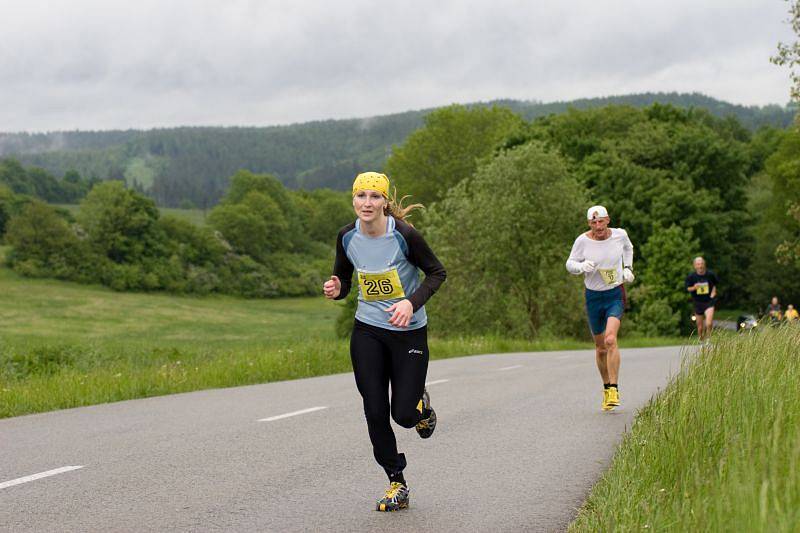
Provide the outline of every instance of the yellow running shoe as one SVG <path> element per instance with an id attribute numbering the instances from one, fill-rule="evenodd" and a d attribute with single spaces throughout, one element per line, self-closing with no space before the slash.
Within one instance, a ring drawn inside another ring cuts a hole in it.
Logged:
<path id="1" fill-rule="evenodd" d="M 609 406 L 609 410 L 614 410 L 620 405 L 620 401 L 619 392 L 617 387 L 609 387 L 608 392 L 608 396 L 607 405 Z"/>
<path id="2" fill-rule="evenodd" d="M 409 490 L 407 486 L 399 482 L 391 482 L 389 489 L 386 490 L 384 497 L 379 500 L 376 505 L 376 511 L 387 512 L 396 511 L 402 509 L 408 508 L 409 504 Z"/>
<path id="3" fill-rule="evenodd" d="M 417 410 L 422 416 L 424 412 L 429 412 L 428 417 L 419 421 L 416 425 L 415 428 L 420 437 L 424 439 L 428 438 L 431 436 L 435 429 L 437 421 L 437 416 L 430 403 L 430 398 L 426 389 L 424 389 L 422 397 L 418 403 Z"/>
<path id="4" fill-rule="evenodd" d="M 609 404 L 609 390 L 608 388 L 604 388 L 603 392 L 602 411 L 607 411 L 612 409 Z"/>

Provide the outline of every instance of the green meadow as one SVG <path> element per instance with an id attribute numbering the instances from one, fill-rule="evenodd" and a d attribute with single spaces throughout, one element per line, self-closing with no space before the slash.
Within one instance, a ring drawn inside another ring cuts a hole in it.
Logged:
<path id="1" fill-rule="evenodd" d="M 334 323 L 341 304 L 321 298 L 245 299 L 226 296 L 197 297 L 111 291 L 107 288 L 45 279 L 23 278 L 5 267 L 0 270 L 0 417 L 202 389 L 235 386 L 350 371 L 348 340 L 335 337 Z M 591 349 L 590 343 L 574 340 L 546 340 L 530 341 L 491 336 L 433 338 L 429 341 L 434 359 L 482 353 L 563 349 Z M 627 346 L 675 344 L 677 339 L 664 338 L 648 339 L 626 339 Z"/>

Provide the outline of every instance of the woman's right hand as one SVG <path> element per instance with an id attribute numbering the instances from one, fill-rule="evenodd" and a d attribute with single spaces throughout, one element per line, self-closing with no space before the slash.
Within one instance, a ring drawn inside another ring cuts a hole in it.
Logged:
<path id="1" fill-rule="evenodd" d="M 331 276 L 331 278 L 323 284 L 323 292 L 325 297 L 329 299 L 334 299 L 339 296 L 341 289 L 341 282 L 337 276 Z"/>

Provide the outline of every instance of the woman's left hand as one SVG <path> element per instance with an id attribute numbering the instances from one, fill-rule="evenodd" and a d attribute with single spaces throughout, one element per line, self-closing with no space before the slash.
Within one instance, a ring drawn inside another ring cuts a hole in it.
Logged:
<path id="1" fill-rule="evenodd" d="M 386 311 L 393 314 L 388 321 L 393 327 L 407 328 L 413 315 L 413 305 L 407 298 L 391 305 Z"/>

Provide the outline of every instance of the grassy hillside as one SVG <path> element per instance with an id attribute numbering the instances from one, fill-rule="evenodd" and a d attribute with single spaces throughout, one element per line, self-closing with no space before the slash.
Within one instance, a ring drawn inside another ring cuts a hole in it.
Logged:
<path id="1" fill-rule="evenodd" d="M 345 189 L 355 173 L 367 169 L 381 169 L 393 146 L 401 144 L 410 133 L 422 126 L 424 117 L 431 109 L 361 119 L 331 120 L 272 127 L 189 127 L 140 131 L 78 132 L 57 132 L 42 134 L 0 134 L 0 156 L 15 156 L 25 164 L 40 166 L 60 177 L 71 168 L 88 177 L 125 179 L 128 183 L 146 189 L 162 206 L 177 206 L 187 200 L 200 207 L 208 207 L 216 203 L 226 188 L 226 179 L 240 169 L 276 174 L 289 187 Z M 708 109 L 714 116 L 734 116 L 746 127 L 752 129 L 765 125 L 784 127 L 791 123 L 794 111 L 779 106 L 749 107 L 730 104 L 700 94 L 646 93 L 640 94 L 548 103 L 532 101 L 502 100 L 470 105 L 499 105 L 508 107 L 528 120 L 563 111 L 570 107 L 587 108 L 613 104 L 645 107 L 655 102 Z"/>
<path id="2" fill-rule="evenodd" d="M 781 328 L 766 328 L 758 333 L 729 336 L 719 339 L 714 348 L 688 361 L 680 376 L 671 385 L 640 412 L 632 429 L 618 449 L 611 468 L 594 488 L 569 531 L 745 531 L 760 532 L 797 531 L 800 523 L 800 360 L 800 327 L 785 326 Z"/>
<path id="3" fill-rule="evenodd" d="M 22 278 L 6 268 L 0 268 L 0 389 L 0 417 L 135 398 L 195 390 L 267 382 L 350 371 L 349 342 L 334 335 L 334 322 L 341 305 L 319 297 L 261 300 L 226 297 L 184 297 L 155 294 L 119 293 L 103 288 L 56 281 Z M 580 348 L 590 349 L 590 344 L 571 340 L 544 340 L 535 342 L 493 337 L 434 339 L 430 343 L 433 358 L 481 353 Z M 677 339 L 626 339 L 629 346 L 674 344 Z"/>

